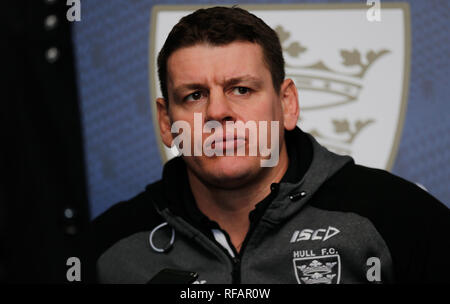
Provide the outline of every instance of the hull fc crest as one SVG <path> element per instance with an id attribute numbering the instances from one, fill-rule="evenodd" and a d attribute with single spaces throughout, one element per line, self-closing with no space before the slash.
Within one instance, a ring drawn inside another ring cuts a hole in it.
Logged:
<path id="1" fill-rule="evenodd" d="M 340 258 L 338 254 L 333 255 L 317 256 L 312 257 L 300 258 L 293 259 L 293 264 L 296 277 L 299 284 L 339 284 L 340 280 L 341 265 L 340 264 Z"/>

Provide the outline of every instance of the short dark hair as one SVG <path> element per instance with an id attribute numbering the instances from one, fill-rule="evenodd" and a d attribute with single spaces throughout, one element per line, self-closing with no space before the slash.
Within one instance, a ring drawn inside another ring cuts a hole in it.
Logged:
<path id="1" fill-rule="evenodd" d="M 158 56 L 158 74 L 160 82 L 160 87 L 164 98 L 168 101 L 167 80 L 167 62 L 170 55 L 177 50 L 181 48 L 188 47 L 201 43 L 205 43 L 218 46 L 228 44 L 237 41 L 246 41 L 259 44 L 262 47 L 264 60 L 271 74 L 273 86 L 278 93 L 285 76 L 283 55 L 281 45 L 278 37 L 275 31 L 271 28 L 262 20 L 254 15 L 243 9 L 234 6 L 232 7 L 215 7 L 204 9 L 200 9 L 184 17 L 173 27 L 166 40 Z"/>

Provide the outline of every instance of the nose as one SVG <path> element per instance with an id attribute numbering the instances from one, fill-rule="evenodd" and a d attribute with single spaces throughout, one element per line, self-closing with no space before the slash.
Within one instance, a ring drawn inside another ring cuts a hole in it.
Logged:
<path id="1" fill-rule="evenodd" d="M 220 122 L 231 121 L 235 121 L 235 116 L 230 104 L 225 94 L 222 90 L 217 90 L 215 91 L 211 90 L 210 92 L 208 101 L 206 109 L 205 117 L 206 121 L 214 120 Z"/>

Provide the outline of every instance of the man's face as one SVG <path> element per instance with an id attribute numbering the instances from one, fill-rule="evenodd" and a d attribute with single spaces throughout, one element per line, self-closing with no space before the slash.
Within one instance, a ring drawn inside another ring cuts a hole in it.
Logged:
<path id="1" fill-rule="evenodd" d="M 191 128 L 191 137 L 192 147 L 196 144 L 194 140 L 194 113 L 200 113 L 202 117 L 201 128 L 207 122 L 213 120 L 217 121 L 223 125 L 225 134 L 225 126 L 227 121 L 240 121 L 244 122 L 253 121 L 258 125 L 260 121 L 267 121 L 268 131 L 268 137 L 270 141 L 270 127 L 271 121 L 279 121 L 279 145 L 284 144 L 283 137 L 284 132 L 283 119 L 283 111 L 278 93 L 274 89 L 270 72 L 263 60 L 262 48 L 258 44 L 247 42 L 234 42 L 223 46 L 213 46 L 205 44 L 199 44 L 177 50 L 170 56 L 167 63 L 168 75 L 168 89 L 169 105 L 165 115 L 171 123 L 182 120 L 188 122 Z M 249 156 L 249 136 L 258 136 L 247 131 L 244 139 L 233 139 L 232 146 L 246 145 L 246 156 L 225 156 L 207 156 L 203 153 L 199 156 L 183 156 L 188 168 L 200 179 L 215 186 L 228 188 L 242 185 L 256 178 L 263 173 L 266 168 L 261 167 L 261 157 L 259 153 L 255 156 Z M 204 133 L 201 138 L 202 142 L 212 134 Z M 170 146 L 170 142 L 162 136 L 165 144 Z M 230 142 L 224 142 L 223 145 L 230 145 Z"/>

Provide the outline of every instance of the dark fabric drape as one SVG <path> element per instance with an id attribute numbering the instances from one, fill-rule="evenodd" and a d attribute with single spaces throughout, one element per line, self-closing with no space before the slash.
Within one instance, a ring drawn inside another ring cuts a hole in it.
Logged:
<path id="1" fill-rule="evenodd" d="M 10 283 L 66 283 L 67 258 L 75 256 L 83 263 L 88 263 L 80 236 L 89 222 L 89 213 L 83 153 L 81 122 L 76 85 L 76 78 L 71 33 L 71 23 L 66 20 L 66 1 L 10 1 L 0 10 L 2 27 L 5 31 L 6 40 L 2 45 L 2 62 L 4 78 L 2 88 L 2 130 L 4 134 L 1 171 L 3 176 L 0 198 L 0 281 Z M 46 18 L 50 15 L 56 17 L 57 22 L 45 27 Z M 57 51 L 57 56 L 46 56 L 50 48 Z M 82 281 L 88 279 L 88 273 L 81 273 Z"/>

